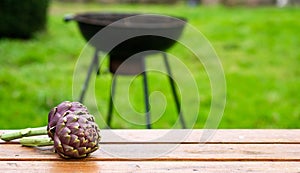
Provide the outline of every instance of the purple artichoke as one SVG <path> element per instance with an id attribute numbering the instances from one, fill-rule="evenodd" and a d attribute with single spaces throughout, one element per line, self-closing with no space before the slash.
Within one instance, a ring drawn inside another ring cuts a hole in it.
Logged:
<path id="1" fill-rule="evenodd" d="M 82 158 L 87 156 L 91 153 L 95 151 L 99 148 L 100 135 L 100 131 L 97 125 L 94 120 L 94 117 L 90 114 L 85 106 L 78 102 L 63 102 L 56 107 L 51 110 L 48 116 L 48 127 L 47 125 L 48 136 L 51 137 L 54 142 L 54 147 L 57 153 L 61 156 L 65 158 Z"/>
<path id="2" fill-rule="evenodd" d="M 72 112 L 79 111 L 83 112 L 88 113 L 88 111 L 86 107 L 82 104 L 78 102 L 76 102 L 64 101 L 55 107 L 51 109 L 51 110 L 48 115 L 48 122 L 47 129 L 49 137 L 53 138 L 54 137 L 55 127 L 59 119 L 64 116 L 64 114 L 68 111 Z"/>

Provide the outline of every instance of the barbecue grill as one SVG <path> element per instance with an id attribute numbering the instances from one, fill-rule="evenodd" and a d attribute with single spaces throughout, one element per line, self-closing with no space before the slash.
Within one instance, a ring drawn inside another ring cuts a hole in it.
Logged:
<path id="1" fill-rule="evenodd" d="M 109 103 L 109 107 L 107 119 L 107 125 L 110 127 L 112 117 L 113 101 L 112 102 L 115 92 L 115 80 L 117 75 L 142 75 L 144 80 L 144 90 L 146 113 L 146 120 L 147 128 L 151 128 L 149 107 L 147 74 L 145 68 L 145 54 L 131 58 L 134 55 L 139 55 L 140 52 L 150 51 L 161 52 L 164 60 L 168 75 L 178 114 L 182 127 L 185 128 L 185 123 L 180 106 L 180 102 L 176 90 L 167 56 L 164 52 L 177 42 L 175 41 L 180 37 L 185 25 L 185 19 L 158 15 L 133 14 L 119 13 L 82 13 L 74 16 L 68 16 L 64 19 L 67 21 L 76 21 L 83 36 L 88 43 L 95 48 L 95 54 L 88 71 L 86 79 L 81 92 L 79 101 L 83 102 L 85 94 L 92 71 L 95 70 L 99 73 L 99 52 L 107 52 L 109 56 L 109 67 L 110 71 L 114 76 L 112 82 L 111 93 Z"/>

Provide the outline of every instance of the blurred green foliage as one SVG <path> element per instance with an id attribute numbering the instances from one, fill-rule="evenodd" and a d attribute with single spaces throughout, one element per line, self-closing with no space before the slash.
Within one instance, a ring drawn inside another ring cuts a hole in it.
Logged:
<path id="1" fill-rule="evenodd" d="M 0 0 L 0 14 L 1 18 L 0 25 L 0 37 L 27 38 L 31 37 L 34 32 L 45 29 L 47 20 L 47 11 L 49 4 L 49 0 L 21 0 L 23 1 L 17 0 Z"/>
<path id="2" fill-rule="evenodd" d="M 181 16 L 188 18 L 189 23 L 194 26 L 205 35 L 215 49 L 224 68 L 227 85 L 227 102 L 225 111 L 219 128 L 299 128 L 300 112 L 300 67 L 300 38 L 299 7 L 287 7 L 283 8 L 267 7 L 248 8 L 244 7 L 231 8 L 220 6 L 200 6 L 192 8 L 182 4 L 172 6 L 166 5 L 116 5 L 59 3 L 55 2 L 50 7 L 50 14 L 48 22 L 48 31 L 44 33 L 39 33 L 31 40 L 0 39 L 0 127 L 3 129 L 41 126 L 46 124 L 48 111 L 63 100 L 72 100 L 72 84 L 73 72 L 78 58 L 86 43 L 82 37 L 75 23 L 63 23 L 64 14 L 91 11 L 140 12 L 160 13 Z M 209 79 L 201 63 L 195 63 L 195 59 L 177 45 L 170 51 L 183 56 L 182 61 L 194 72 L 200 93 L 201 101 L 198 120 L 193 128 L 202 128 L 209 112 L 211 99 Z M 102 116 L 105 120 L 107 110 L 108 90 L 110 85 L 111 75 L 103 74 L 95 80 L 95 90 L 98 108 L 91 107 L 91 112 L 95 114 L 100 127 L 104 127 Z M 172 97 L 167 94 L 166 98 L 168 103 L 165 114 L 152 126 L 155 128 L 170 128 L 177 119 Z M 149 74 L 150 91 L 160 91 L 164 93 L 170 93 L 166 79 L 156 74 Z M 141 91 L 132 100 L 134 108 L 143 111 L 141 82 L 138 78 L 132 85 L 135 91 Z M 113 123 L 113 128 L 144 128 L 144 126 L 136 126 L 125 121 L 120 116 L 114 116 Z M 93 51 L 88 45 L 91 53 L 87 58 L 85 68 L 89 64 Z M 189 118 L 189 109 L 184 107 L 185 116 Z M 159 64 L 159 62 L 149 61 L 149 66 Z M 90 102 L 87 98 L 86 103 L 89 108 Z M 74 93 L 76 97 L 80 93 Z M 99 109 L 100 114 L 96 113 Z"/>

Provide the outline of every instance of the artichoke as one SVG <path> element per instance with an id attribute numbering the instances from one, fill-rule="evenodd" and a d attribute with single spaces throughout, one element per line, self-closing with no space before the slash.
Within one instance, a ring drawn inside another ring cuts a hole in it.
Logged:
<path id="1" fill-rule="evenodd" d="M 0 135 L 0 138 L 3 140 L 8 141 L 20 138 L 20 143 L 24 146 L 31 146 L 29 147 L 54 145 L 54 149 L 61 157 L 66 158 L 80 158 L 87 157 L 91 153 L 95 151 L 99 148 L 100 135 L 100 131 L 95 121 L 93 116 L 89 113 L 87 108 L 82 104 L 78 102 L 74 102 L 64 101 L 52 109 L 51 110 L 48 115 L 48 123 L 47 127 L 29 128 L 11 132 Z M 46 135 L 47 133 L 50 138 L 33 138 L 28 136 Z"/>
<path id="2" fill-rule="evenodd" d="M 80 158 L 87 157 L 91 153 L 95 151 L 99 148 L 100 134 L 99 135 L 100 130 L 94 120 L 94 117 L 90 114 L 85 106 L 78 102 L 63 102 L 56 107 L 52 109 L 48 115 L 48 125 L 47 127 L 48 135 L 54 142 L 54 147 L 57 153 L 61 156 L 65 158 Z"/>
<path id="3" fill-rule="evenodd" d="M 76 111 L 80 111 L 86 113 L 88 113 L 88 111 L 86 107 L 82 104 L 78 102 L 76 102 L 64 101 L 55 107 L 51 109 L 51 110 L 48 115 L 48 124 L 47 126 L 48 136 L 52 138 L 54 137 L 55 127 L 59 119 L 64 116 L 64 114 L 68 111 L 72 112 Z"/>

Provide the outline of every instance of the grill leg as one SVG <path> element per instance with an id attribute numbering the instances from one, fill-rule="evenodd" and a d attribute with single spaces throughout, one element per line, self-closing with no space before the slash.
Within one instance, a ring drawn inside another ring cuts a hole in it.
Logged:
<path id="1" fill-rule="evenodd" d="M 109 106 L 107 118 L 107 127 L 110 128 L 111 124 L 112 117 L 113 107 L 113 98 L 115 94 L 116 80 L 117 75 L 114 75 L 112 79 L 111 88 L 110 96 L 109 97 Z"/>
<path id="2" fill-rule="evenodd" d="M 182 111 L 180 107 L 180 103 L 176 90 L 175 86 L 175 82 L 174 82 L 170 66 L 168 61 L 167 56 L 165 53 L 162 53 L 165 65 L 168 75 L 169 80 L 171 87 L 173 95 L 177 110 L 181 125 L 184 130 L 186 127 L 185 121 L 183 115 Z"/>
<path id="3" fill-rule="evenodd" d="M 89 67 L 87 75 L 83 86 L 81 92 L 79 100 L 79 102 L 83 103 L 84 98 L 86 91 L 87 90 L 90 78 L 93 71 L 93 69 L 99 70 L 96 68 L 98 68 L 99 62 L 98 54 L 98 50 L 96 50 L 92 61 Z"/>
<path id="4" fill-rule="evenodd" d="M 144 72 L 142 72 L 143 77 L 144 89 L 144 95 L 145 103 L 146 119 L 146 125 L 147 129 L 151 129 L 150 111 L 149 99 L 148 86 L 147 75 L 145 70 Z"/>

